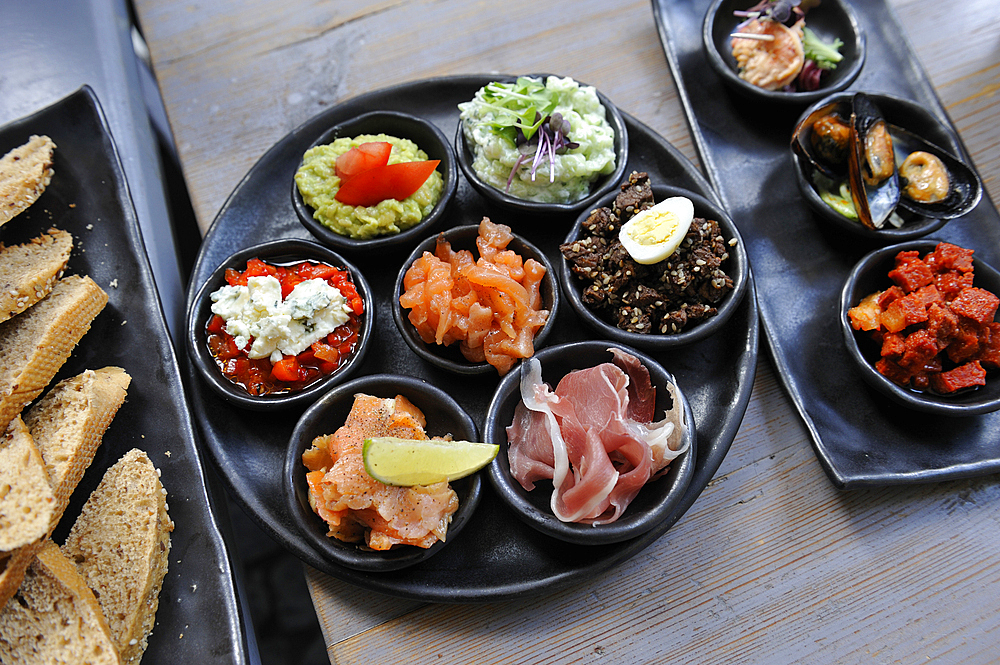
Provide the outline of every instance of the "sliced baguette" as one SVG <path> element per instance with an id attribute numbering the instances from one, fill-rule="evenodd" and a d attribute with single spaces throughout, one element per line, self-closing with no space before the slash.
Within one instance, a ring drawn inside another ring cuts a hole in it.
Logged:
<path id="1" fill-rule="evenodd" d="M 134 448 L 110 468 L 83 508 L 62 548 L 63 553 L 76 565 L 83 578 L 98 598 L 124 663 L 139 663 L 147 644 L 147 636 L 153 627 L 160 589 L 167 569 L 172 523 L 167 513 L 166 492 L 159 480 L 159 473 L 144 452 Z"/>
<path id="2" fill-rule="evenodd" d="M 26 665 L 57 663 L 70 663 L 82 665 L 120 665 L 120 660 L 106 620 L 95 597 L 73 565 L 50 540 L 46 542 L 28 570 L 17 596 L 0 613 L 0 663 Z"/>
<path id="3" fill-rule="evenodd" d="M 96 370 L 86 370 L 82 374 L 61 381 L 28 410 L 24 419 L 43 460 L 54 497 L 54 506 L 46 536 L 51 535 L 62 516 L 74 490 L 92 461 L 107 428 L 124 400 L 131 379 L 125 371 L 115 366 Z M 16 591 L 30 562 L 42 545 L 41 539 L 12 551 L 5 564 L 0 561 L 0 609 Z"/>
<path id="4" fill-rule="evenodd" d="M 72 236 L 67 232 L 52 228 L 46 233 L 26 243 L 7 247 L 0 243 L 0 323 L 22 312 L 46 296 L 52 289 L 64 270 L 69 259 L 73 244 Z"/>
<path id="5" fill-rule="evenodd" d="M 27 143 L 9 152 L 0 159 L 0 226 L 25 210 L 39 198 L 50 182 L 53 175 L 53 152 L 56 146 L 48 136 L 36 136 L 32 135 Z"/>
<path id="6" fill-rule="evenodd" d="M 18 415 L 10 424 L 0 440 L 0 551 L 9 552 L 44 537 L 47 533 L 56 504 L 42 457 L 22 419 Z"/>
<path id="7" fill-rule="evenodd" d="M 107 294 L 88 277 L 72 276 L 59 280 L 48 296 L 21 314 L 0 324 L 0 428 L 5 429 L 12 419 L 29 403 L 37 397 L 58 371 L 77 343 L 89 329 L 91 322 L 107 303 Z"/>
<path id="8" fill-rule="evenodd" d="M 71 495 L 92 461 L 106 430 L 125 399 L 131 378 L 122 368 L 106 367 L 96 370 L 85 370 L 82 374 L 60 381 L 29 409 L 23 418 L 44 461 L 56 500 L 54 527 L 65 510 Z"/>

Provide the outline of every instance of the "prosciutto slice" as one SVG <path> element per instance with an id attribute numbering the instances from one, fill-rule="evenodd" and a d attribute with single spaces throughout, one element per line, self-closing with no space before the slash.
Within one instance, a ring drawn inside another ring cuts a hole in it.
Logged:
<path id="1" fill-rule="evenodd" d="M 634 356 L 612 348 L 613 362 L 569 373 L 561 380 L 554 391 L 542 381 L 540 363 L 532 358 L 523 363 L 520 385 L 521 401 L 515 409 L 514 420 L 507 430 L 509 444 L 508 455 L 512 474 L 525 490 L 532 491 L 539 480 L 550 479 L 554 485 L 549 506 L 561 521 L 603 524 L 617 520 L 645 484 L 665 471 L 671 460 L 682 454 L 683 414 L 672 385 L 666 386 L 673 397 L 674 407 L 660 420 L 654 422 L 655 394 L 648 371 Z"/>

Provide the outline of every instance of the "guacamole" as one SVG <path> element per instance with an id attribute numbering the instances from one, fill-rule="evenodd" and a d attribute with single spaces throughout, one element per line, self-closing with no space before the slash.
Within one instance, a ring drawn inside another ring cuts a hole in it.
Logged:
<path id="1" fill-rule="evenodd" d="M 366 239 L 398 233 L 416 225 L 430 213 L 441 198 L 444 179 L 436 169 L 416 192 L 404 200 L 386 199 L 371 207 L 352 206 L 341 203 L 334 198 L 340 186 L 340 180 L 335 173 L 336 157 L 366 142 L 388 142 L 393 145 L 388 164 L 428 160 L 428 156 L 412 141 L 382 134 L 337 139 L 332 143 L 313 147 L 304 154 L 302 163 L 295 175 L 296 185 L 305 203 L 314 209 L 313 218 L 338 234 L 357 239 Z"/>
<path id="2" fill-rule="evenodd" d="M 574 79 L 549 76 L 544 82 L 523 76 L 514 84 L 492 83 L 479 90 L 471 101 L 459 105 L 463 131 L 474 156 L 473 169 L 482 180 L 516 198 L 543 203 L 568 203 L 588 197 L 592 181 L 615 170 L 614 131 L 606 119 L 606 111 L 592 86 L 580 86 Z M 554 154 L 554 160 L 519 159 L 524 151 L 516 146 L 511 125 L 515 118 L 533 116 L 536 110 L 540 116 L 559 116 L 569 124 L 568 139 L 576 146 L 564 148 Z M 521 103 L 525 98 L 533 101 Z"/>

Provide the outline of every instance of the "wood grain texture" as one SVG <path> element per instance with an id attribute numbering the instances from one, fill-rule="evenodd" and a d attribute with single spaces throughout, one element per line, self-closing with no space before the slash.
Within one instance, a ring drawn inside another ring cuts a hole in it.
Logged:
<path id="1" fill-rule="evenodd" d="M 479 606 L 428 605 L 362 590 L 307 568 L 306 575 L 333 663 L 651 663 L 655 662 L 984 663 L 1000 661 L 1000 538 L 1000 475 L 940 484 L 838 492 L 817 463 L 803 427 L 762 351 L 751 401 L 742 426 L 716 477 L 678 524 L 643 553 L 597 579 L 548 596 Z M 693 161 L 696 156 L 647 2 L 425 0 L 326 2 L 302 0 L 204 3 L 136 0 L 201 227 L 206 229 L 232 189 L 263 152 L 292 129 L 328 106 L 373 89 L 420 78 L 464 73 L 552 71 L 596 85 L 620 107 L 668 139 Z M 994 0 L 942 3 L 931 0 L 892 0 L 906 33 L 995 200 L 1000 193 L 1000 8 Z"/>

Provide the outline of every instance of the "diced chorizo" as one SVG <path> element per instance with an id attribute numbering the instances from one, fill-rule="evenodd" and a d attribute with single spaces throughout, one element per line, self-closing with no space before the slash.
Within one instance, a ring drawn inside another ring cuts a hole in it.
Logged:
<path id="1" fill-rule="evenodd" d="M 987 290 L 975 287 L 969 287 L 962 290 L 950 303 L 951 309 L 960 315 L 971 319 L 982 325 L 992 321 L 1000 304 L 1000 298 Z"/>
<path id="2" fill-rule="evenodd" d="M 910 256 L 911 252 L 901 252 L 897 255 L 895 268 L 888 273 L 889 278 L 905 292 L 909 293 L 919 288 L 933 283 L 934 275 L 926 263 L 915 256 Z"/>
<path id="3" fill-rule="evenodd" d="M 958 366 L 948 371 L 933 375 L 931 379 L 931 386 L 936 392 L 948 394 L 964 388 L 985 385 L 986 373 L 978 360 Z"/>

